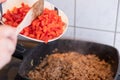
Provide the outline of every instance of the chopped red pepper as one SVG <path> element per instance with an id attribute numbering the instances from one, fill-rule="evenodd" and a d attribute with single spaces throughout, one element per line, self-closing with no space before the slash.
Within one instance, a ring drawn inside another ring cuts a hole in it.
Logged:
<path id="1" fill-rule="evenodd" d="M 50 40 L 59 36 L 63 33 L 63 31 L 65 23 L 62 21 L 61 16 L 60 16 L 56 13 L 58 12 L 54 10 L 50 10 L 46 8 L 45 8 L 41 15 L 38 16 L 31 24 L 32 25 L 30 25 L 24 29 L 22 29 L 24 30 L 20 33 L 26 36 L 40 40 L 42 40 L 46 42 L 48 42 L 48 40 Z M 29 11 L 30 7 L 27 5 L 23 3 L 22 3 L 20 8 L 16 8 L 16 7 L 11 11 L 8 10 L 3 16 L 5 18 L 5 22 L 4 23 L 8 25 L 10 25 L 14 27 L 17 27 L 23 19 L 28 11 Z"/>

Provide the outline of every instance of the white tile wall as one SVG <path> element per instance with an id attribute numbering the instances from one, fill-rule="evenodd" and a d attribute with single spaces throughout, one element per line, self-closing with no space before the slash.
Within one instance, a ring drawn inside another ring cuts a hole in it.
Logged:
<path id="1" fill-rule="evenodd" d="M 66 39 L 64 38 L 70 39 L 74 39 L 74 30 L 75 32 L 74 27 L 70 26 L 69 26 L 67 31 L 65 33 L 61 38 Z"/>
<path id="2" fill-rule="evenodd" d="M 120 33 L 117 33 L 116 37 L 116 41 L 115 46 L 119 51 L 120 54 Z"/>
<path id="3" fill-rule="evenodd" d="M 66 34 L 64 34 L 62 38 L 66 38 L 67 37 L 79 39 L 93 41 L 110 45 L 115 46 L 113 45 L 115 41 L 114 42 L 114 37 L 115 31 L 120 32 L 120 21 L 119 19 L 117 30 L 116 29 L 117 16 L 118 4 L 118 0 L 63 0 L 47 0 L 49 1 L 55 5 L 59 8 L 61 9 L 68 15 L 70 23 L 68 24 L 75 27 L 75 31 L 74 33 L 74 28 L 71 27 L 68 29 Z M 118 18 L 120 19 L 120 15 L 119 16 Z M 116 38 L 117 40 L 119 39 L 117 38 Z M 74 35 L 75 32 L 75 37 Z M 118 13 L 120 14 L 120 12 Z M 74 23 L 75 21 L 75 25 Z M 116 44 L 118 44 L 117 42 Z"/>
<path id="4" fill-rule="evenodd" d="M 120 9 L 119 12 L 119 16 L 117 17 L 118 4 L 118 0 L 46 0 L 48 1 L 55 5 L 55 6 L 59 8 L 65 12 L 69 19 L 69 26 L 67 32 L 60 38 L 69 38 L 74 39 L 76 36 L 76 39 L 79 39 L 91 41 L 102 43 L 114 46 L 114 41 L 115 43 L 115 47 L 120 50 Z M 119 34 L 117 33 L 115 40 L 114 38 L 115 36 L 113 35 L 117 32 L 115 31 L 119 32 Z M 118 23 L 117 25 L 116 27 L 116 23 Z M 120 3 L 119 4 L 120 6 Z M 75 27 L 72 27 L 73 26 Z"/>
<path id="5" fill-rule="evenodd" d="M 120 32 L 120 10 L 119 8 L 118 20 L 117 28 L 117 32 Z"/>
<path id="6" fill-rule="evenodd" d="M 118 24 L 117 31 L 118 32 L 120 32 L 120 25 L 119 25 Z M 120 21 L 119 23 L 120 24 Z"/>
<path id="7" fill-rule="evenodd" d="M 107 30 L 114 31 L 115 29 L 116 11 L 117 13 L 117 4 L 118 0 L 76 0 L 76 12 L 77 10 L 76 15 L 76 20 L 77 18 L 76 23 L 77 26 L 90 28 L 97 29 Z"/>
<path id="8" fill-rule="evenodd" d="M 118 21 L 117 28 L 117 32 L 120 32 L 120 5 L 119 3 L 119 8 L 118 13 L 119 11 L 118 16 Z"/>
<path id="9" fill-rule="evenodd" d="M 46 0 L 48 1 L 55 5 L 55 6 L 59 8 L 63 11 L 65 12 L 69 19 L 69 25 L 74 25 L 74 6 L 75 0 Z"/>
<path id="10" fill-rule="evenodd" d="M 113 46 L 114 37 L 114 33 L 112 32 L 99 31 L 95 30 L 85 29 L 80 28 L 76 28 L 76 34 L 75 38 L 78 39 L 90 41 L 101 43 L 111 45 Z"/>

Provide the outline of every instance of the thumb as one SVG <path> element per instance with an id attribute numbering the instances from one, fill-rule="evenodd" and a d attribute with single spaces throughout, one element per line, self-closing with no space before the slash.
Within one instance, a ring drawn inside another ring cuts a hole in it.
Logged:
<path id="1" fill-rule="evenodd" d="M 14 42 L 16 42 L 17 38 L 16 32 L 16 28 L 13 28 L 6 25 L 2 25 L 4 26 L 0 26 L 0 38 L 8 38 Z"/>

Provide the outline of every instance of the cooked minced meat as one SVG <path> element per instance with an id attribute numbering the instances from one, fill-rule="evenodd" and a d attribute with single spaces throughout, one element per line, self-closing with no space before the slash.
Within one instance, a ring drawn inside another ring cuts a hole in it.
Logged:
<path id="1" fill-rule="evenodd" d="M 28 77 L 32 80 L 113 80 L 113 73 L 112 73 L 110 64 L 106 63 L 104 60 L 100 60 L 97 56 L 93 55 L 86 55 L 80 54 L 76 52 L 69 52 L 67 53 L 57 53 L 50 55 L 43 59 L 43 61 L 33 70 L 28 73 Z"/>

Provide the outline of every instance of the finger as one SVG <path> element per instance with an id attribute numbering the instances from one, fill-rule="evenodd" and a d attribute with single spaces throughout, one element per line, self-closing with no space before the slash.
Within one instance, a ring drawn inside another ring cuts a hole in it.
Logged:
<path id="1" fill-rule="evenodd" d="M 0 26 L 0 38 L 1 38 L 5 37 L 10 39 L 14 42 L 16 42 L 17 38 L 17 36 L 15 32 L 16 32 L 16 28 L 14 28 L 4 25 L 5 26 Z"/>
<path id="2" fill-rule="evenodd" d="M 9 36 L 11 33 L 15 33 L 16 29 L 17 28 L 13 28 L 7 25 L 3 25 L 1 26 L 0 27 L 0 32 L 4 34 Z"/>
<path id="3" fill-rule="evenodd" d="M 10 62 L 12 56 L 8 55 L 9 54 L 5 52 L 2 54 L 0 54 L 0 69 L 1 69 L 7 64 Z M 4 54 L 4 55 L 3 56 L 3 54 Z"/>
<path id="4" fill-rule="evenodd" d="M 8 39 L 0 39 L 0 54 L 3 54 L 4 56 L 4 52 L 7 53 L 9 54 L 7 55 L 12 55 L 15 50 L 16 45 L 17 44 Z"/>
<path id="5" fill-rule="evenodd" d="M 15 50 L 15 44 L 10 41 L 11 40 L 6 40 L 2 39 L 2 41 L 0 38 L 0 46 L 1 44 L 0 49 L 0 69 L 1 69 L 7 64 L 10 62 L 11 58 L 12 55 Z"/>
<path id="6" fill-rule="evenodd" d="M 15 44 L 13 44 L 10 40 L 6 39 L 0 39 L 0 46 L 1 44 L 0 49 L 0 69 L 2 69 L 5 65 L 9 63 L 11 59 L 11 57 L 15 49 Z"/>
<path id="7" fill-rule="evenodd" d="M 12 40 L 2 38 L 1 40 L 0 38 L 0 69 L 2 69 L 5 65 L 9 63 L 11 59 L 11 57 L 15 50 L 16 44 L 11 41 Z"/>

